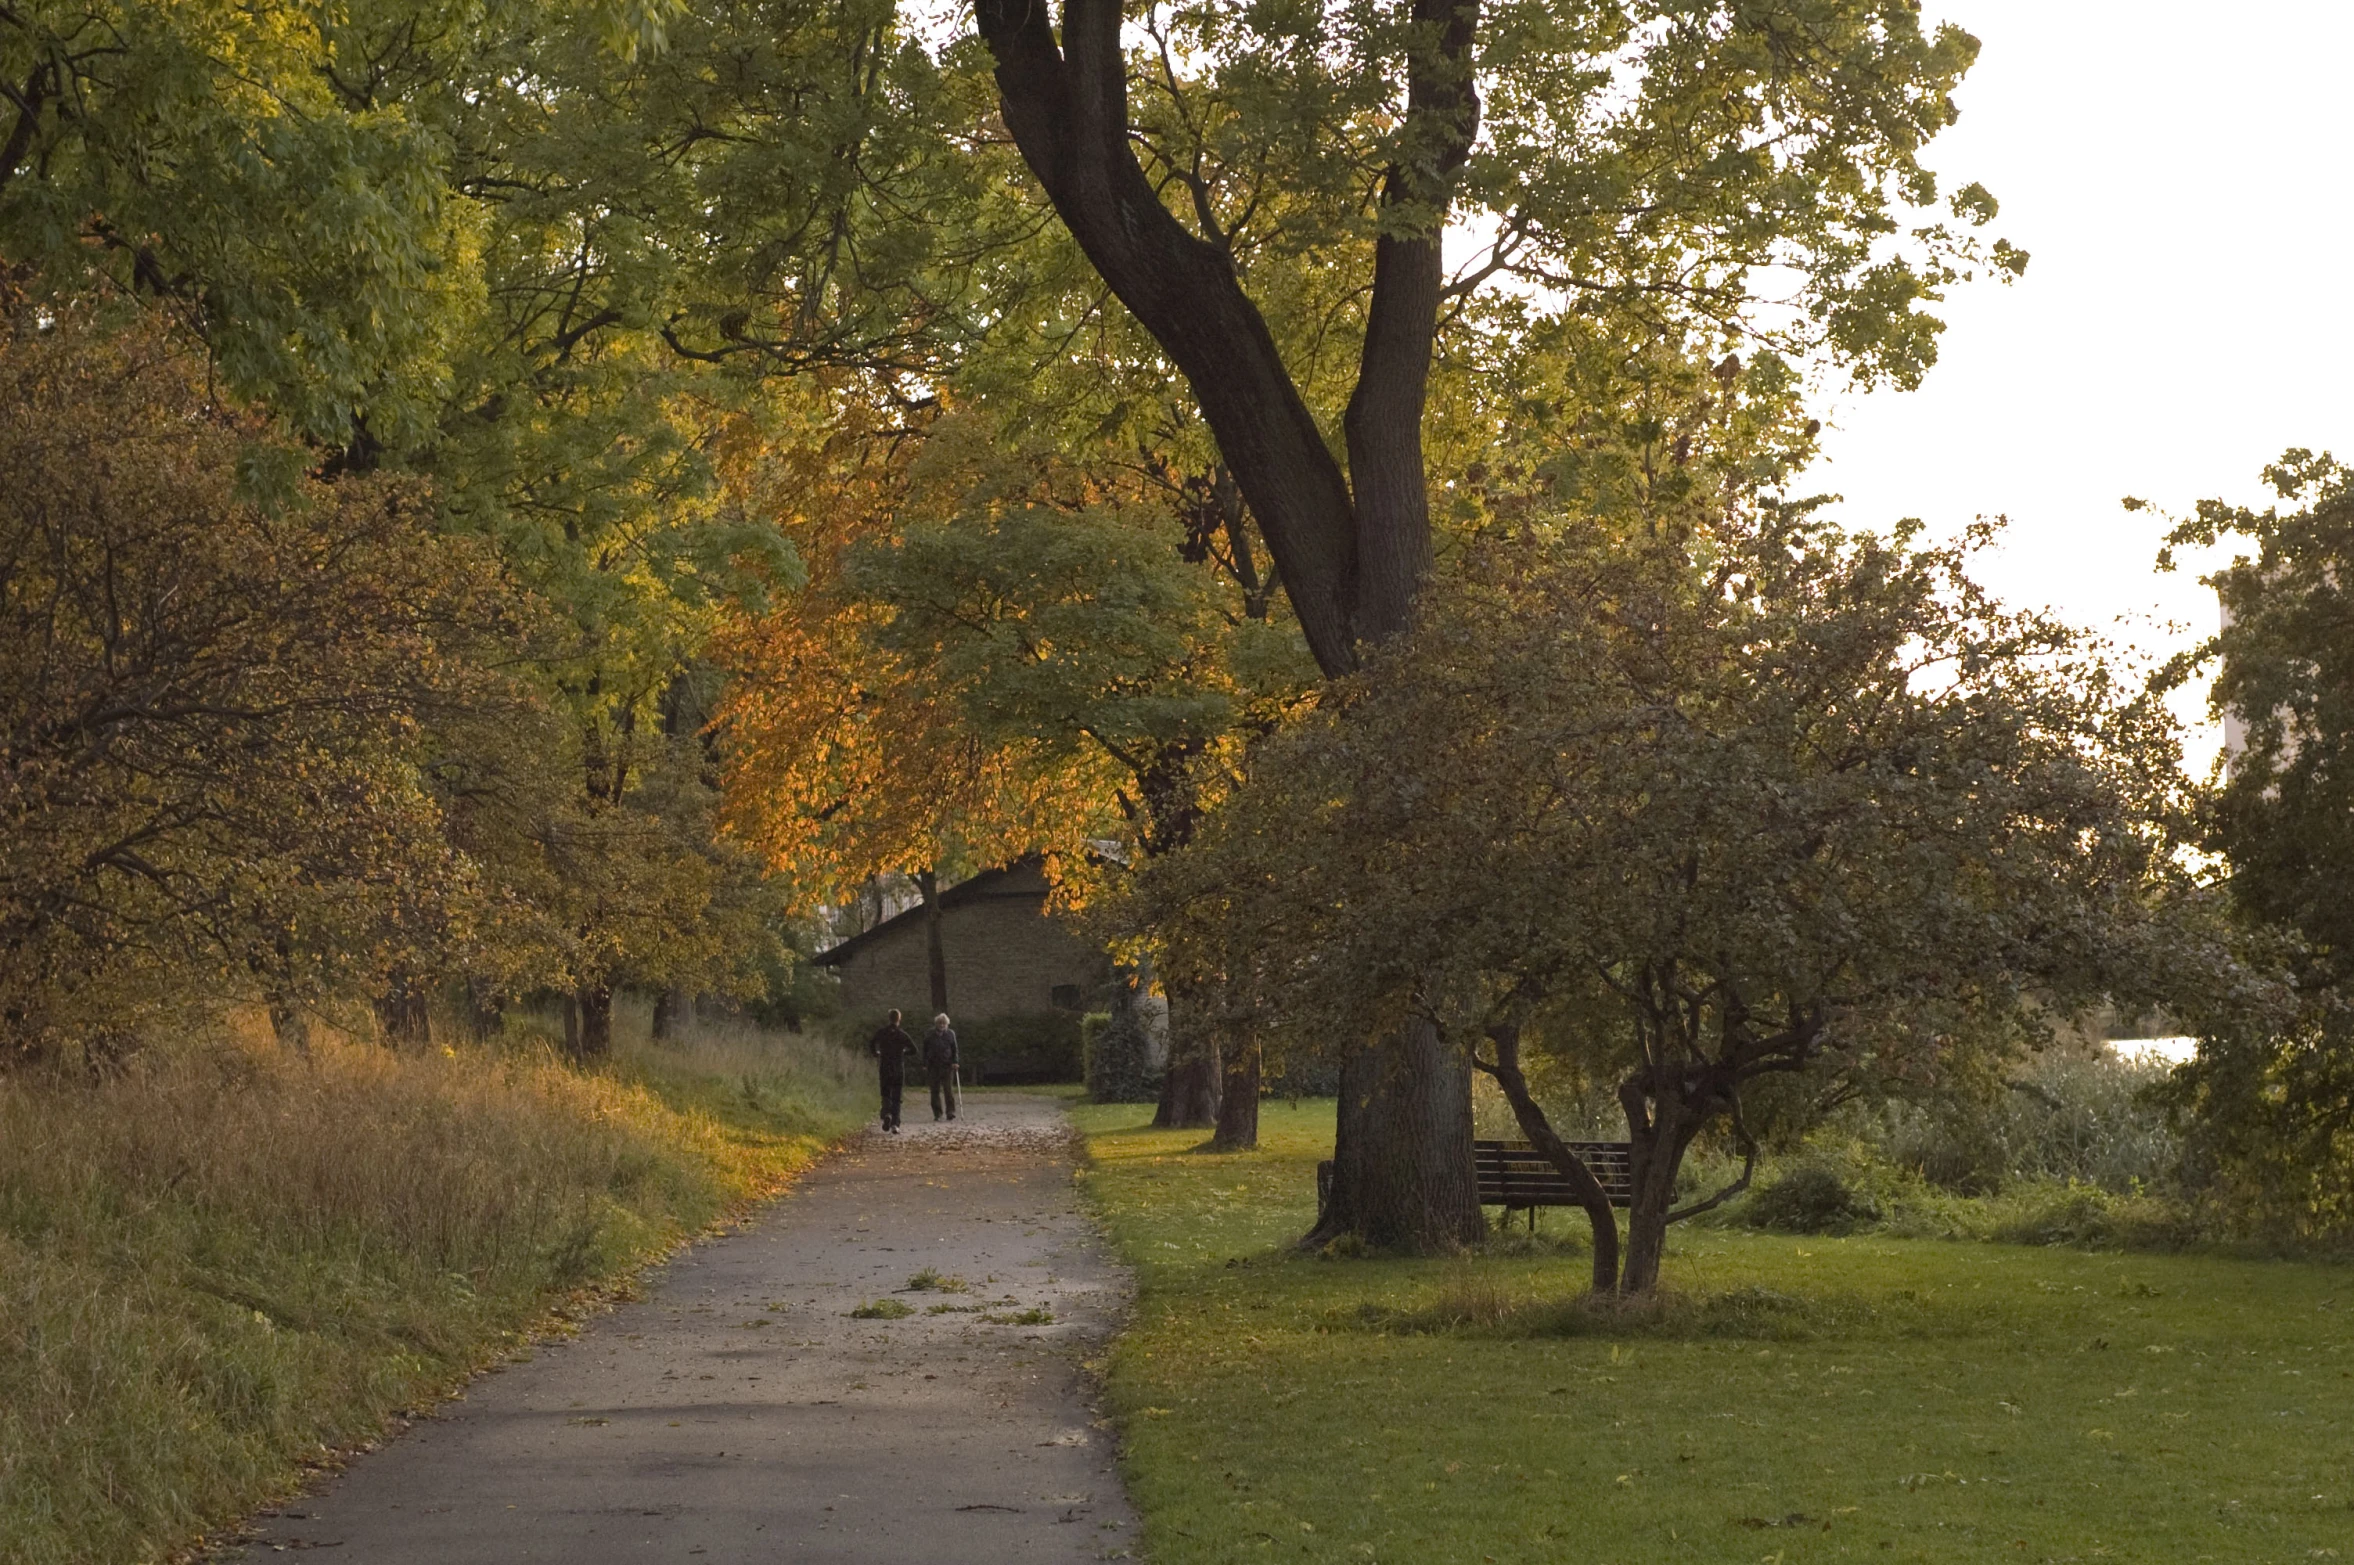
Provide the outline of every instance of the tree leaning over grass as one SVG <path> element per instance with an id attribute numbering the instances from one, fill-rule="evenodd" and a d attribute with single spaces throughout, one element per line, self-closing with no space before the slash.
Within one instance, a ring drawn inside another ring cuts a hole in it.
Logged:
<path id="1" fill-rule="evenodd" d="M 1925 35 L 1913 7 L 1890 0 L 1784 0 L 1776 5 L 1621 2 L 1566 15 L 1551 4 L 1432 0 L 1382 6 L 1239 7 L 1210 1 L 1149 9 L 1133 50 L 1122 0 L 1065 0 L 1059 37 L 1049 7 L 1027 0 L 975 0 L 976 26 L 994 61 L 1003 119 L 1030 170 L 1095 269 L 1185 377 L 1263 535 L 1317 663 L 1333 677 L 1355 668 L 1361 648 L 1404 631 L 1433 552 L 1423 440 L 1430 369 L 1442 332 L 1465 330 L 1504 286 L 1550 297 L 1550 310 L 1623 314 L 1677 340 L 1693 330 L 1760 337 L 1909 385 L 1932 361 L 1937 323 L 1918 308 L 1979 255 L 1965 230 L 1992 217 L 1993 200 L 1973 185 L 1949 198 L 1963 231 L 1922 212 L 1938 191 L 1918 152 L 1955 115 L 1949 96 L 1976 44 L 1952 26 Z M 1419 1024 L 1369 1054 L 1341 1104 L 1339 1175 L 1318 1234 L 1353 1232 L 1390 1244 L 1444 1249 L 1482 1229 L 1469 1169 L 1469 1078 L 1461 1060 Z M 1358 368 L 1344 410 L 1312 406 L 1244 278 L 1264 294 L 1313 251 L 1357 280 L 1363 303 L 1326 322 L 1314 350 L 1355 336 Z M 1757 294 L 1768 266 L 1802 279 L 1794 307 L 1768 311 Z M 1450 277 L 1440 246 L 1450 225 L 1477 225 L 1475 255 Z M 1993 264 L 2014 271 L 2025 258 L 1997 243 Z M 1142 83 L 1153 110 L 1132 115 L 1131 88 Z"/>
<path id="2" fill-rule="evenodd" d="M 675 782 L 698 769 L 700 736 L 668 731 L 705 639 L 731 604 L 790 579 L 792 553 L 765 518 L 727 511 L 714 457 L 730 424 L 765 417 L 789 376 L 921 374 L 974 317 L 975 257 L 999 237 L 971 199 L 986 176 L 941 125 L 970 123 L 969 82 L 898 28 L 893 0 L 728 0 L 687 8 L 669 0 L 455 7 L 389 0 L 324 7 L 285 3 L 36 0 L 0 8 L 0 255 L 38 298 L 66 306 L 93 296 L 162 308 L 184 324 L 225 390 L 307 442 L 332 473 L 409 473 L 444 531 L 489 539 L 500 566 L 563 627 L 513 662 L 554 716 L 498 734 L 444 732 L 432 774 L 501 913 L 496 941 L 451 924 L 431 943 L 459 968 L 390 967 L 374 1000 L 388 1036 L 421 1038 L 429 997 L 465 983 L 480 1015 L 537 988 L 566 992 L 592 1050 L 617 983 L 726 973 L 709 949 L 745 932 L 742 863 L 697 826 L 709 803 Z M 439 919 L 420 884 L 416 921 Z"/>
<path id="3" fill-rule="evenodd" d="M 1768 1075 L 1845 1075 L 1860 1087 L 1954 1069 L 1964 1051 L 2031 1047 L 2060 1015 L 2103 1001 L 2179 1003 L 2232 982 L 2233 964 L 2178 856 L 2191 811 L 2172 724 L 2155 697 L 2122 689 L 2084 638 L 2043 617 L 2001 611 L 1965 575 L 1966 550 L 1858 538 L 1771 509 L 1756 518 L 1642 526 L 1615 542 L 1582 528 L 1483 544 L 1430 590 L 1434 613 L 1335 690 L 1315 719 L 1263 746 L 1248 784 L 1191 849 L 1158 865 L 1144 892 L 1172 964 L 1235 974 L 1265 1017 L 1297 1036 L 1427 1025 L 1498 1080 L 1527 1133 L 1590 1200 L 1597 1291 L 1655 1289 L 1666 1228 L 1744 1189 L 1758 1151 L 1742 1118 L 1743 1090 Z M 1633 1189 L 1622 1268 L 1610 1207 L 1529 1091 L 1521 1061 L 1532 1050 L 1614 1084 L 1630 1130 Z M 1746 1159 L 1738 1181 L 1695 1200 L 1679 1193 L 1684 1153 L 1708 1132 L 1725 1134 Z"/>

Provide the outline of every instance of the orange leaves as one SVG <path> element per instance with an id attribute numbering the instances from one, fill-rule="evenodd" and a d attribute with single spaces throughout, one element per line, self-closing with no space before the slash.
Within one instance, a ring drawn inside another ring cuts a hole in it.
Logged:
<path id="1" fill-rule="evenodd" d="M 924 869 L 951 857 L 989 865 L 1039 850 L 1076 850 L 1109 816 L 1109 798 L 1086 771 L 1052 746 L 986 734 L 970 721 L 923 648 L 887 644 L 893 609 L 857 589 L 846 570 L 853 549 L 894 539 L 910 510 L 931 498 L 916 470 L 926 440 L 878 433 L 853 415 L 845 423 L 740 460 L 732 477 L 745 503 L 769 513 L 800 550 L 809 584 L 761 617 L 737 616 L 716 637 L 713 657 L 735 676 L 718 721 L 727 741 L 725 825 L 783 878 L 803 906 L 842 901 L 871 875 Z"/>

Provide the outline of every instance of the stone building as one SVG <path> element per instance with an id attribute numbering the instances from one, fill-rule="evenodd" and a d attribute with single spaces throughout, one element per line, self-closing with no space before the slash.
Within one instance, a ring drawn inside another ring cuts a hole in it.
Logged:
<path id="1" fill-rule="evenodd" d="M 938 895 L 949 1012 L 965 1045 L 969 1079 L 1075 1073 L 1080 1016 L 1107 998 L 1111 965 L 1105 953 L 1046 911 L 1049 884 L 1035 859 L 975 875 Z M 903 1011 L 909 1031 L 920 1035 L 931 1014 L 927 914 L 921 903 L 815 956 L 839 978 L 841 1008 L 854 1027 L 873 1027 L 890 1008 Z"/>

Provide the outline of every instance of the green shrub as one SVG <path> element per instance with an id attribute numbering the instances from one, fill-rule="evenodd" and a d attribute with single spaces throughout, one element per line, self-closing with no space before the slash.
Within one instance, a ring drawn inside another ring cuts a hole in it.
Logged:
<path id="1" fill-rule="evenodd" d="M 1083 1080 L 1081 1016 L 1069 1011 L 1049 1010 L 987 1018 L 957 1026 L 964 1079 L 975 1084 L 998 1081 L 1073 1082 Z"/>
<path id="2" fill-rule="evenodd" d="M 1957 1094 L 1928 1103 L 1895 1102 L 1849 1110 L 1833 1126 L 1868 1144 L 1880 1160 L 1916 1171 L 1939 1188 L 1967 1195 L 1990 1195 L 2015 1183 L 2045 1181 L 2088 1184 L 2116 1193 L 2178 1186 L 2184 1146 L 2150 1095 L 2169 1067 L 2110 1055 L 2053 1050 L 2014 1074 L 1988 1099 Z"/>
<path id="3" fill-rule="evenodd" d="M 1987 1222 L 1982 1236 L 2009 1243 L 2146 1250 L 2176 1250 L 2213 1237 L 2201 1211 L 2177 1199 L 2140 1194 L 2117 1194 L 2090 1185 L 2047 1182 L 2019 1188 L 1982 1204 Z"/>
<path id="4" fill-rule="evenodd" d="M 1100 1102 L 1157 1102 L 1165 1071 L 1152 1068 L 1145 1017 L 1135 1008 L 1122 1012 L 1096 1012 L 1085 1017 L 1082 1028 L 1084 1076 L 1090 1100 Z"/>
<path id="5" fill-rule="evenodd" d="M 2005 1243 L 2082 1246 L 2114 1244 L 2118 1234 L 2110 1199 L 2095 1186 L 2067 1187 L 2011 1215 L 2000 1218 L 1991 1227 L 1991 1236 Z"/>
<path id="6" fill-rule="evenodd" d="M 797 954 L 780 951 L 763 958 L 760 965 L 764 988 L 758 996 L 744 1004 L 745 1013 L 762 1027 L 799 1032 L 812 1025 L 831 1021 L 841 1013 L 840 983 L 834 974 Z"/>
<path id="7" fill-rule="evenodd" d="M 1746 1220 L 1753 1226 L 1806 1234 L 1847 1233 L 1878 1220 L 1880 1213 L 1870 1197 L 1854 1189 L 1838 1173 L 1817 1163 L 1795 1168 L 1749 1199 L 1743 1210 Z"/>
<path id="8" fill-rule="evenodd" d="M 2214 1213 L 2171 1193 L 2111 1192 L 2080 1181 L 2019 1181 L 1992 1195 L 1962 1195 L 1929 1182 L 1917 1172 L 1878 1160 L 1866 1143 L 1819 1138 L 1807 1148 L 1806 1161 L 1737 1204 L 1697 1219 L 1702 1226 L 1746 1225 L 1806 1233 L 1850 1233 L 1866 1229 L 1892 1237 L 2145 1250 L 2177 1250 L 2226 1236 Z"/>

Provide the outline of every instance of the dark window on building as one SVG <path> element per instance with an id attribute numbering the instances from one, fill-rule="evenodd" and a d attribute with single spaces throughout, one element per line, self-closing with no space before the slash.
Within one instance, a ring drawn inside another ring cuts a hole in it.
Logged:
<path id="1" fill-rule="evenodd" d="M 1084 1007 L 1084 996 L 1082 987 L 1075 984 L 1059 984 L 1052 987 L 1050 994 L 1052 1006 L 1067 1011 L 1081 1011 Z"/>

